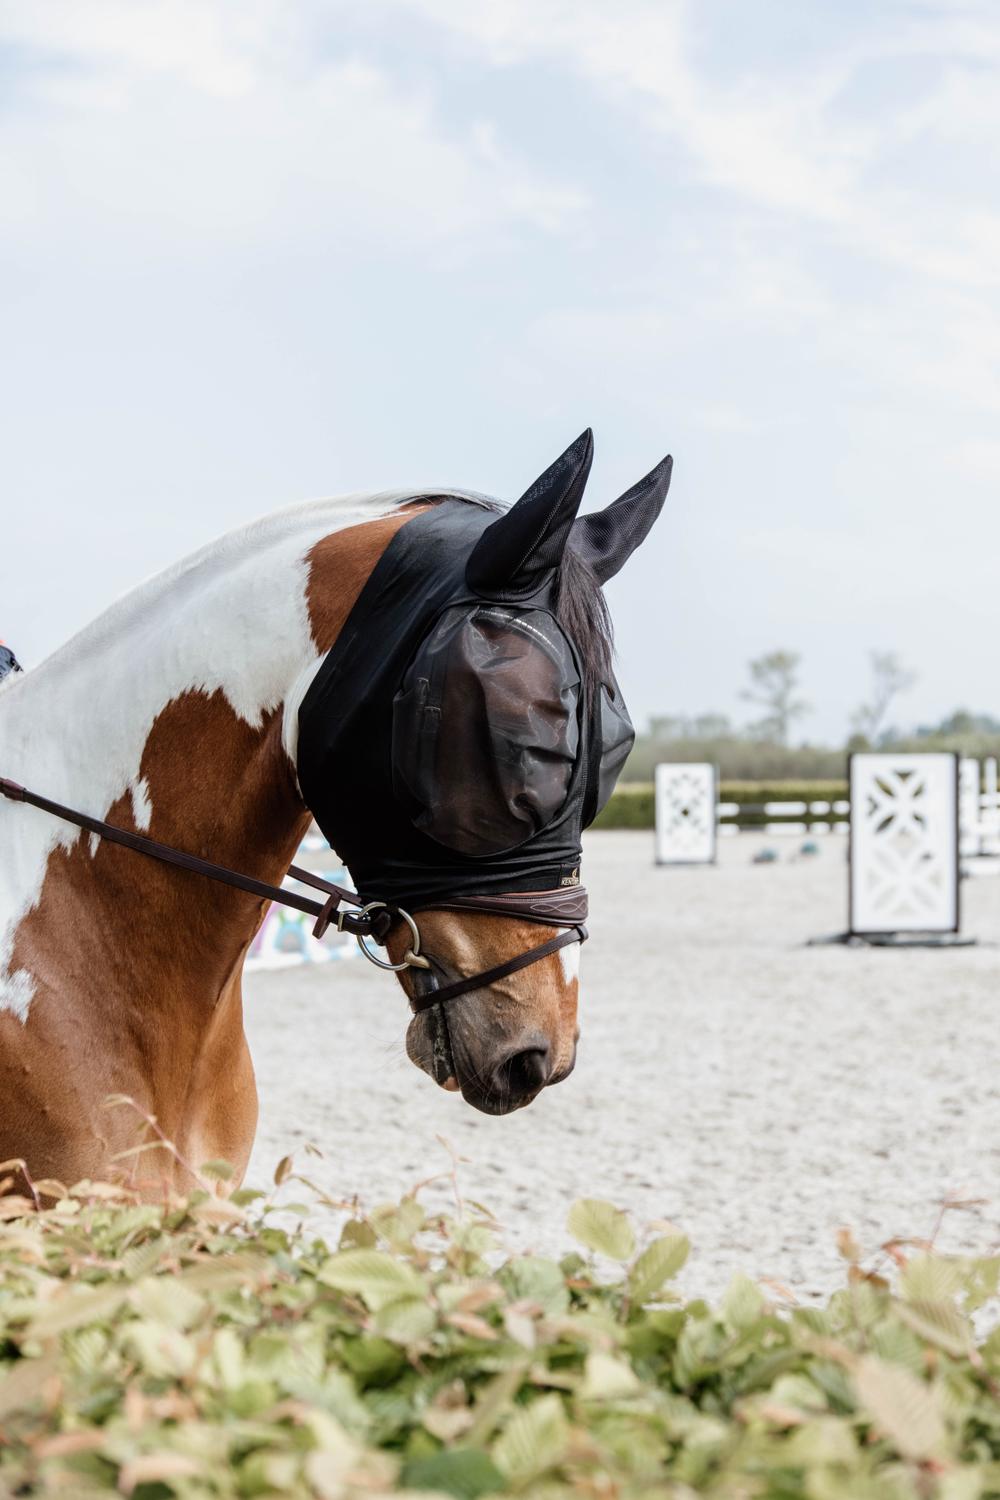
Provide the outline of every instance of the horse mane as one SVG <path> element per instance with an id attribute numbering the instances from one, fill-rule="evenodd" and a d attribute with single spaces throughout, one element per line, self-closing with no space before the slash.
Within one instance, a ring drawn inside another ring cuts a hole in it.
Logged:
<path id="1" fill-rule="evenodd" d="M 610 682 L 613 651 L 613 630 L 607 602 L 602 588 L 587 559 L 570 544 L 564 554 L 559 576 L 559 588 L 556 613 L 558 621 L 576 647 L 581 659 L 588 696 L 592 702 L 602 684 Z"/>

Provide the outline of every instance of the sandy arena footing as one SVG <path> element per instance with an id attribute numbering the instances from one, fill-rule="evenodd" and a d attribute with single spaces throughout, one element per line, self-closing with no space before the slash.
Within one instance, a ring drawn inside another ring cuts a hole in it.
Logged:
<path id="1" fill-rule="evenodd" d="M 687 1288 L 714 1294 L 735 1270 L 779 1279 L 803 1297 L 818 1295 L 843 1279 L 834 1241 L 837 1227 L 848 1224 L 870 1249 L 892 1235 L 926 1235 L 944 1195 L 958 1193 L 988 1201 L 946 1221 L 942 1245 L 987 1250 L 1000 1240 L 1000 880 L 963 880 L 963 930 L 980 938 L 979 946 L 938 951 L 805 947 L 808 938 L 842 927 L 846 912 L 846 839 L 829 837 L 817 857 L 794 857 L 801 840 L 745 835 L 722 842 L 718 867 L 653 868 L 651 835 L 611 832 L 589 834 L 584 850 L 593 937 L 583 952 L 582 1039 L 573 1077 L 510 1118 L 482 1117 L 413 1068 L 402 1049 L 408 1009 L 394 979 L 359 961 L 249 975 L 245 982 L 247 1024 L 261 1095 L 260 1127 L 248 1181 L 263 1185 L 286 1152 L 329 1193 L 373 1204 L 397 1197 L 415 1182 L 450 1166 L 439 1136 L 468 1161 L 459 1172 L 464 1195 L 490 1205 L 516 1247 L 552 1253 L 566 1248 L 565 1211 L 582 1194 L 609 1198 L 644 1220 L 667 1218 L 690 1234 L 694 1247 Z M 752 865 L 752 854 L 766 842 L 780 851 L 777 864 Z M 306 1141 L 322 1148 L 323 1161 L 301 1156 Z M 451 1190 L 441 1184 L 427 1201 L 445 1201 Z"/>

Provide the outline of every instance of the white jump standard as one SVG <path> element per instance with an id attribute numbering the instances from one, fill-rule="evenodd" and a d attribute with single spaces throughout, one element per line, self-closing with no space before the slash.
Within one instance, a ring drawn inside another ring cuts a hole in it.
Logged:
<path id="1" fill-rule="evenodd" d="M 657 865 L 678 864 L 710 864 L 716 861 L 717 803 L 717 769 L 710 763 L 660 763 L 655 769 L 656 861 Z"/>
<path id="2" fill-rule="evenodd" d="M 847 932 L 827 941 L 890 946 L 947 946 L 971 944 L 975 939 L 960 937 L 959 794 L 958 756 L 952 753 L 878 754 L 853 754 L 849 761 L 851 813 L 849 852 L 849 911 Z"/>

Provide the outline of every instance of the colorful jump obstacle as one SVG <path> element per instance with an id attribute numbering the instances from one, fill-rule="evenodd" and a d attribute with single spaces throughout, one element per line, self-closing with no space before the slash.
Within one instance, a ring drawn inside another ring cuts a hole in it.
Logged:
<path id="1" fill-rule="evenodd" d="M 308 914 L 271 905 L 250 949 L 243 969 L 248 972 L 286 968 L 304 964 L 323 964 L 353 958 L 358 951 L 356 940 L 350 934 L 337 932 L 334 926 L 319 940 L 313 936 L 314 918 Z M 296 860 L 301 864 L 304 856 L 333 855 L 326 840 L 319 836 L 311 835 L 304 840 Z M 317 872 L 329 881 L 352 888 L 349 876 L 343 867 L 330 867 Z M 292 881 L 290 888 L 309 894 L 304 887 Z"/>

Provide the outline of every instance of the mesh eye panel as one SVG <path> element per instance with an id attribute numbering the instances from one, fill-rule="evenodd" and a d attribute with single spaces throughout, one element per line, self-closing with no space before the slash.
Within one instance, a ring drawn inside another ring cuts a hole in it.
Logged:
<path id="1" fill-rule="evenodd" d="M 446 611 L 421 646 L 393 703 L 393 792 L 409 812 L 416 827 L 438 843 L 466 856 L 491 856 L 517 847 L 547 825 L 565 804 L 579 751 L 580 679 L 570 646 L 549 614 L 492 605 L 470 609 L 467 604 Z"/>

